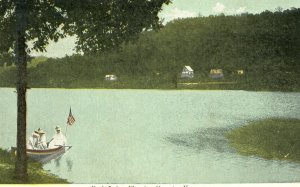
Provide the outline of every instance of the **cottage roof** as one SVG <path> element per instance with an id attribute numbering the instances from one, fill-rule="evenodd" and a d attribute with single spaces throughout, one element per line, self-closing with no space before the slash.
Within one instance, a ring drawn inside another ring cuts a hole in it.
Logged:
<path id="1" fill-rule="evenodd" d="M 189 66 L 185 66 L 185 68 L 189 71 L 193 71 L 193 69 Z"/>
<path id="2" fill-rule="evenodd" d="M 109 77 L 116 76 L 115 74 L 109 74 L 105 75 L 105 77 Z"/>
<path id="3" fill-rule="evenodd" d="M 218 74 L 222 73 L 222 69 L 211 69 L 210 72 L 212 74 Z"/>

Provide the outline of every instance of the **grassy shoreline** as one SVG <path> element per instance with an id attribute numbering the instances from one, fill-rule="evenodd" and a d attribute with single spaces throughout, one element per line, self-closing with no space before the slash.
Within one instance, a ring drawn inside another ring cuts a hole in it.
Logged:
<path id="1" fill-rule="evenodd" d="M 248 125 L 237 128 L 225 134 L 226 138 L 228 138 L 230 145 L 237 150 L 238 153 L 248 156 L 253 155 L 265 158 L 265 159 L 280 160 L 287 160 L 296 162 L 300 163 L 300 119 L 292 119 L 272 118 L 253 122 L 250 122 Z"/>
<path id="2" fill-rule="evenodd" d="M 68 182 L 67 180 L 59 178 L 59 177 L 47 171 L 42 168 L 42 164 L 33 161 L 29 161 L 28 166 L 28 171 L 29 179 L 28 184 L 67 184 Z M 0 184 L 18 184 L 22 183 L 14 178 L 14 162 L 15 164 L 14 157 L 6 150 L 4 150 L 0 148 Z"/>
<path id="3" fill-rule="evenodd" d="M 180 85 L 176 88 L 170 86 L 162 87 L 156 87 L 152 88 L 148 87 L 138 87 L 140 86 L 131 87 L 123 86 L 125 87 L 117 86 L 90 86 L 92 87 L 86 86 L 73 86 L 75 87 L 69 86 L 56 87 L 52 86 L 43 86 L 31 87 L 28 89 L 68 89 L 72 90 L 85 89 L 92 89 L 113 90 L 171 90 L 188 90 L 207 91 L 217 91 L 215 90 L 222 91 L 232 91 L 234 90 L 239 91 L 260 92 L 288 92 L 295 93 L 300 92 L 300 89 L 295 88 L 294 90 L 282 90 L 262 89 L 249 89 L 226 86 L 226 84 L 219 86 L 219 84 L 210 84 L 212 85 L 207 84 L 203 84 L 193 85 L 194 84 L 189 85 L 189 84 L 185 85 L 179 84 Z M 15 86 L 0 86 L 0 88 L 15 88 Z"/>

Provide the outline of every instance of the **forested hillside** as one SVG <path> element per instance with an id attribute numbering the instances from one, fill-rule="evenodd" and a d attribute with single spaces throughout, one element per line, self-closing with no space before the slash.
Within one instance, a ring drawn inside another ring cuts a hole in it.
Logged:
<path id="1" fill-rule="evenodd" d="M 123 44 L 121 48 L 92 56 L 83 56 L 77 55 L 60 59 L 49 59 L 43 63 L 30 67 L 29 81 L 30 87 L 56 87 L 79 88 L 172 88 L 176 87 L 181 88 L 210 89 L 236 89 L 300 91 L 300 9 L 293 8 L 289 10 L 273 12 L 267 11 L 257 15 L 247 14 L 232 16 L 223 15 L 182 19 L 169 22 L 164 28 L 157 32 L 144 32 L 136 42 Z M 1 69 L 0 74 L 0 86 L 14 86 L 14 68 Z M 194 69 L 195 77 L 191 79 L 180 80 L 180 73 L 184 65 L 189 65 Z M 210 69 L 222 69 L 225 77 L 221 79 L 213 79 L 209 78 Z M 106 74 L 114 74 L 118 75 L 118 81 L 111 82 L 103 80 Z M 235 70 L 244 70 L 244 75 L 237 75 Z M 190 83 L 193 82 L 192 87 L 182 83 Z M 233 84 L 222 84 L 229 82 Z M 217 84 L 209 84 L 212 82 Z"/>

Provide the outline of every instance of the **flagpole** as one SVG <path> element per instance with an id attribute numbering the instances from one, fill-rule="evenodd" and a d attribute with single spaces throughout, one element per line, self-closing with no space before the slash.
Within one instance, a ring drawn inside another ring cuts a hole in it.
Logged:
<path id="1" fill-rule="evenodd" d="M 67 137 L 67 132 L 68 122 L 66 125 L 65 133 L 65 137 Z"/>

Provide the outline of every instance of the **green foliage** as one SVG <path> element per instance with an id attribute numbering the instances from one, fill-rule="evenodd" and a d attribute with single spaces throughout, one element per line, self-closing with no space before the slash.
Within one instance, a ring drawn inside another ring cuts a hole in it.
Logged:
<path id="1" fill-rule="evenodd" d="M 152 29 L 157 29 L 161 27 L 161 23 L 157 15 L 161 10 L 163 4 L 168 4 L 169 0 L 125 0 L 103 1 L 94 0 L 92 1 L 78 0 L 76 1 L 58 1 L 61 9 L 66 11 L 68 17 L 67 21 L 68 25 L 66 28 L 71 31 L 72 34 L 76 34 L 78 37 L 77 46 L 77 50 L 92 54 L 112 48 L 119 45 L 124 41 L 128 42 L 129 41 L 136 38 L 141 31 Z"/>
<path id="2" fill-rule="evenodd" d="M 1 0 L 0 5 L 0 53 L 13 49 L 15 44 L 14 38 L 17 13 L 15 9 L 19 3 L 21 9 L 25 15 L 25 22 L 17 26 L 22 27 L 26 30 L 26 41 L 33 41 L 33 45 L 32 49 L 28 49 L 28 51 L 32 50 L 45 51 L 45 47 L 51 40 L 56 41 L 69 35 L 77 35 L 77 49 L 82 52 L 89 53 L 94 53 L 98 51 L 108 50 L 119 45 L 124 41 L 128 41 L 138 36 L 138 34 L 144 30 L 157 29 L 161 27 L 161 23 L 157 15 L 161 9 L 162 5 L 171 2 L 168 0 L 90 0 L 81 0 L 64 1 L 58 0 L 49 1 L 33 0 L 26 0 L 24 5 L 18 0 Z"/>
<path id="3" fill-rule="evenodd" d="M 60 59 L 50 59 L 34 68 L 30 68 L 30 87 L 53 87 L 110 88 L 175 88 L 175 81 L 174 76 L 180 77 L 181 71 L 184 65 L 190 65 L 195 71 L 195 79 L 177 79 L 178 89 L 235 89 L 260 90 L 299 91 L 300 87 L 300 55 L 299 51 L 300 43 L 300 9 L 292 9 L 274 13 L 266 11 L 258 15 L 246 14 L 234 16 L 213 16 L 196 18 L 180 19 L 169 22 L 165 27 L 158 31 L 148 31 L 141 34 L 136 42 L 121 43 L 120 48 L 98 54 L 81 56 L 77 55 Z M 223 69 L 224 78 L 217 80 L 209 78 L 210 69 Z M 105 74 L 115 74 L 119 77 L 118 81 L 113 83 L 104 81 Z M 0 78 L 1 86 L 11 85 L 12 81 Z M 244 70 L 245 74 L 240 76 L 235 73 L 240 69 Z"/>
<path id="4" fill-rule="evenodd" d="M 289 160 L 293 161 L 300 162 L 300 140 L 299 136 L 300 130 L 300 119 L 264 119 L 266 120 L 257 121 L 249 123 L 248 125 L 237 128 L 226 134 L 226 136 L 229 140 L 230 144 L 240 153 L 244 155 L 256 155 L 265 158 L 269 159 L 284 160 Z"/>
<path id="5" fill-rule="evenodd" d="M 27 0 L 25 5 L 23 5 L 26 16 L 26 22 L 24 26 L 26 31 L 26 41 L 33 41 L 33 47 L 27 50 L 33 50 L 44 51 L 50 39 L 55 41 L 68 35 L 77 35 L 77 50 L 86 54 L 109 50 L 118 46 L 123 42 L 128 42 L 138 37 L 140 32 L 148 30 L 156 30 L 162 26 L 160 21 L 157 15 L 161 9 L 162 5 L 171 2 L 168 0 L 112 0 L 106 1 L 92 0 L 88 1 L 84 0 L 64 1 L 57 0 L 53 1 Z M 78 77 L 84 77 L 84 73 L 89 73 L 89 70 L 81 71 L 83 69 L 98 67 L 97 63 L 87 64 L 76 64 L 78 67 L 69 67 L 64 65 L 70 65 L 70 61 L 65 64 L 59 63 L 64 69 L 51 65 L 40 66 L 42 70 L 32 70 L 31 76 L 33 80 L 31 86 L 45 87 L 58 86 L 67 86 Z M 18 0 L 3 0 L 0 4 L 0 66 L 6 61 L 1 59 L 7 52 L 15 47 L 14 37 L 16 21 L 16 15 L 15 8 Z M 16 81 L 13 74 L 16 71 L 10 68 L 6 70 L 1 69 L 0 82 L 1 86 L 14 86 Z M 70 75 L 70 69 L 81 70 L 73 73 L 77 75 Z M 115 53 L 112 57 L 108 57 L 110 62 L 115 61 Z M 29 63 L 29 67 L 34 69 L 36 63 Z M 97 70 L 90 75 L 98 78 Z M 49 63 L 56 60 L 50 59 Z M 60 76 L 57 78 L 53 76 Z"/>
<path id="6" fill-rule="evenodd" d="M 43 56 L 39 56 L 37 57 L 32 57 L 32 58 L 28 63 L 28 67 L 35 67 L 39 64 L 44 62 L 47 61 L 48 58 Z"/>
<path id="7" fill-rule="evenodd" d="M 0 67 L 9 66 L 13 64 L 15 59 L 14 58 L 13 54 L 11 53 L 13 52 L 0 51 Z"/>
<path id="8" fill-rule="evenodd" d="M 29 179 L 28 183 L 35 184 L 44 184 L 59 183 L 63 184 L 68 183 L 66 180 L 58 178 L 58 177 L 52 174 L 51 174 L 47 171 L 43 170 L 42 166 L 41 164 L 34 161 L 30 161 L 29 164 Z M 0 184 L 13 184 L 22 183 L 22 182 L 15 179 L 14 176 L 14 164 L 15 160 L 14 156 L 10 154 L 7 150 L 0 149 Z"/>

